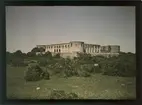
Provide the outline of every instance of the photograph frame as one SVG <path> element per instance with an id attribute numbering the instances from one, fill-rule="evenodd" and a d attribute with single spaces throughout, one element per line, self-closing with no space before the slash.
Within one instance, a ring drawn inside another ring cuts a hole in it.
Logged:
<path id="1" fill-rule="evenodd" d="M 80 1 L 77 2 L 73 1 L 67 2 L 56 1 L 52 2 L 46 1 L 31 1 L 33 2 L 27 1 L 26 2 L 20 1 L 6 1 L 4 4 L 2 22 L 2 34 L 4 34 L 0 36 L 1 42 L 0 52 L 1 50 L 2 52 L 0 55 L 2 59 L 1 60 L 1 70 L 0 68 L 1 74 L 1 83 L 2 89 L 1 87 L 2 98 L 1 98 L 3 103 L 18 104 L 28 103 L 43 104 L 41 103 L 47 104 L 45 103 L 58 104 L 63 104 L 60 102 L 72 103 L 89 104 L 93 103 L 100 104 L 126 104 L 133 105 L 138 104 L 141 98 L 141 90 L 140 92 L 141 86 L 141 65 L 141 48 L 138 46 L 140 46 L 142 42 L 139 40 L 141 40 L 140 31 L 140 13 L 139 15 L 140 10 L 140 6 L 139 2 L 130 1 L 128 2 L 124 1 L 126 2 L 119 1 L 121 2 L 111 2 L 113 1 L 107 2 L 109 1 L 104 2 L 100 1 L 100 2 Z M 135 100 L 97 100 L 59 100 L 38 100 L 12 100 L 6 99 L 6 77 L 5 79 L 6 73 L 6 63 L 5 65 L 6 59 L 6 38 L 5 20 L 6 22 L 5 15 L 5 6 L 56 6 L 54 5 L 59 6 L 135 6 L 136 8 L 136 58 L 137 66 L 136 89 L 137 99 Z"/>

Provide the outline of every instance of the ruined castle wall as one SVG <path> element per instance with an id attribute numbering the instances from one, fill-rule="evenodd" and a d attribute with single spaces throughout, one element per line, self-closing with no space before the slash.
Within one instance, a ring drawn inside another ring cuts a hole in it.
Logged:
<path id="1" fill-rule="evenodd" d="M 77 56 L 77 53 L 61 53 L 60 56 L 64 58 L 73 58 Z"/>
<path id="2" fill-rule="evenodd" d="M 62 57 L 72 57 L 77 56 L 77 52 L 83 53 L 87 53 L 92 55 L 93 56 L 99 55 L 108 56 L 115 56 L 119 55 L 120 50 L 120 46 L 115 45 L 103 46 L 98 45 L 94 44 L 87 44 L 83 42 L 79 41 L 72 41 L 68 43 L 55 44 L 47 45 L 37 45 L 38 49 L 40 47 L 45 48 L 45 52 L 49 51 L 54 54 L 60 53 Z"/>
<path id="3" fill-rule="evenodd" d="M 61 43 L 63 44 L 58 44 L 46 45 L 46 52 L 49 51 L 53 53 L 66 53 L 70 52 L 69 48 L 70 50 L 70 44 L 68 43 Z"/>
<path id="4" fill-rule="evenodd" d="M 110 46 L 111 50 L 110 52 L 113 53 L 119 53 L 120 51 L 120 46 L 114 45 L 112 45 Z"/>
<path id="5" fill-rule="evenodd" d="M 72 42 L 70 42 L 70 46 L 71 44 L 70 49 L 71 54 L 72 53 L 79 52 L 83 52 L 84 48 L 84 42 L 74 41 Z"/>
<path id="6" fill-rule="evenodd" d="M 84 48 L 86 53 L 92 54 L 96 53 L 100 53 L 100 45 L 90 44 L 86 44 L 84 45 L 85 47 Z"/>

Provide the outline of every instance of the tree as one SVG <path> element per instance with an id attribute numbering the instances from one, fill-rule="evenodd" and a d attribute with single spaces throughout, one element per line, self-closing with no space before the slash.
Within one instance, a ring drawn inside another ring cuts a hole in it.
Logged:
<path id="1" fill-rule="evenodd" d="M 7 56 L 11 55 L 11 53 L 7 51 L 6 53 L 6 57 Z"/>
<path id="2" fill-rule="evenodd" d="M 30 51 L 34 53 L 39 52 L 45 52 L 45 49 L 41 47 L 41 48 L 36 47 L 34 48 Z"/>
<path id="3" fill-rule="evenodd" d="M 37 55 L 33 52 L 28 52 L 27 55 L 29 57 L 30 57 Z"/>
<path id="4" fill-rule="evenodd" d="M 39 47 L 40 52 L 45 52 L 45 49 L 41 47 L 40 49 Z"/>
<path id="5" fill-rule="evenodd" d="M 56 58 L 60 58 L 60 54 L 59 53 L 54 56 Z"/>
<path id="6" fill-rule="evenodd" d="M 36 52 L 40 52 L 39 48 L 36 47 L 32 49 L 31 52 L 36 53 Z"/>
<path id="7" fill-rule="evenodd" d="M 6 60 L 7 64 L 11 64 L 12 60 L 12 53 L 8 52 L 6 52 Z"/>
<path id="8" fill-rule="evenodd" d="M 43 77 L 43 71 L 41 67 L 36 63 L 33 63 L 29 64 L 27 69 L 25 70 L 24 75 L 24 79 L 27 81 L 37 81 L 43 78 L 42 75 Z"/>
<path id="9" fill-rule="evenodd" d="M 16 55 L 14 56 L 22 56 L 22 54 L 23 54 L 21 50 L 18 50 L 12 54 Z"/>
<path id="10" fill-rule="evenodd" d="M 49 57 L 47 58 L 52 58 L 52 56 L 51 51 L 50 53 L 49 51 L 45 53 L 44 56 Z"/>

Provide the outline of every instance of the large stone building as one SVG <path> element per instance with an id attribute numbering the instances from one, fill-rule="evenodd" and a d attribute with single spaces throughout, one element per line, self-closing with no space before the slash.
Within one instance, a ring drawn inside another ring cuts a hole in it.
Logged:
<path id="1" fill-rule="evenodd" d="M 81 53 L 85 53 L 93 55 L 93 56 L 98 55 L 111 56 L 115 56 L 119 55 L 120 50 L 120 46 L 116 45 L 111 45 L 103 46 L 95 44 L 87 44 L 83 42 L 79 41 L 72 41 L 68 43 L 53 44 L 49 45 L 37 45 L 38 48 L 42 48 L 41 47 L 45 49 L 45 52 L 49 51 L 50 52 L 53 54 L 61 53 L 59 54 L 63 57 L 73 57 L 77 56 L 77 52 Z"/>

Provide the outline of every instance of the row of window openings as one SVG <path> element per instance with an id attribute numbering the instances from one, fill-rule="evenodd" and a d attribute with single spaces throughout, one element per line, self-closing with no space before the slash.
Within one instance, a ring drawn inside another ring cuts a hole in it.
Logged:
<path id="1" fill-rule="evenodd" d="M 95 48 L 93 47 L 99 48 L 101 46 L 93 45 L 84 45 L 84 47 L 90 47 Z"/>
<path id="2" fill-rule="evenodd" d="M 61 50 L 59 49 L 54 49 L 54 52 L 61 52 Z"/>
<path id="3" fill-rule="evenodd" d="M 54 48 L 62 48 L 60 47 L 64 48 L 65 47 L 66 48 L 71 46 L 68 45 L 64 45 L 66 46 L 54 46 Z M 84 47 L 89 47 L 89 45 L 85 45 Z M 47 48 L 52 48 L 52 46 L 48 46 Z M 94 48 L 99 48 L 99 45 L 98 47 L 95 46 L 92 48 L 96 47 Z M 75 46 L 78 46 L 76 43 Z M 83 46 L 82 44 L 81 46 Z M 72 44 L 71 45 L 72 47 Z"/>
<path id="4" fill-rule="evenodd" d="M 99 52 L 99 50 L 86 50 L 86 52 Z"/>
<path id="5" fill-rule="evenodd" d="M 90 48 L 93 49 L 91 48 L 95 49 L 99 49 L 101 47 L 95 47 L 85 46 L 85 48 Z"/>
<path id="6" fill-rule="evenodd" d="M 67 45 L 64 45 L 66 46 L 54 46 L 54 48 L 62 48 L 60 47 L 65 48 L 63 47 L 68 48 L 71 46 Z M 53 47 L 51 46 L 46 47 L 49 48 L 49 49 Z M 94 47 L 92 48 L 96 48 L 98 47 Z M 76 46 L 77 46 L 77 45 L 76 44 Z M 86 47 L 87 47 L 87 46 L 86 45 Z M 91 48 L 91 47 L 90 46 L 90 48 Z"/>
<path id="7" fill-rule="evenodd" d="M 54 46 L 54 48 L 62 48 L 60 47 L 65 48 L 63 47 L 68 48 L 71 46 L 67 45 L 64 45 L 66 46 Z M 52 46 L 48 46 L 50 47 L 46 47 L 50 49 L 51 47 L 52 49 Z M 96 48 L 98 47 L 94 47 L 92 48 Z M 88 47 L 87 45 L 86 47 Z M 76 46 L 77 46 L 77 45 L 76 44 Z M 91 47 L 90 46 L 90 48 L 91 48 Z"/>
<path id="8" fill-rule="evenodd" d="M 67 45 L 64 45 L 66 46 L 54 46 L 54 48 L 62 48 L 60 47 L 65 48 L 63 47 L 68 48 L 71 46 Z M 49 48 L 49 49 L 53 47 L 51 46 L 46 47 Z"/>
<path id="9" fill-rule="evenodd" d="M 65 48 L 63 47 L 68 48 L 71 46 L 68 45 L 64 45 L 66 46 L 54 46 L 54 48 L 62 48 L 60 47 Z M 50 49 L 51 47 L 52 49 L 52 46 L 48 46 L 50 47 L 46 47 Z M 78 46 L 76 43 L 75 46 Z M 71 45 L 72 48 L 72 43 Z M 82 46 L 82 45 L 81 44 L 81 46 Z"/>
<path id="10" fill-rule="evenodd" d="M 99 50 L 86 50 L 86 52 L 99 52 Z M 54 49 L 54 52 L 61 52 L 61 50 L 59 49 Z"/>

